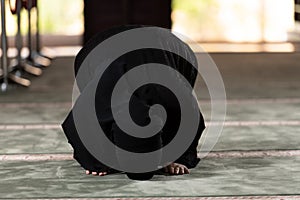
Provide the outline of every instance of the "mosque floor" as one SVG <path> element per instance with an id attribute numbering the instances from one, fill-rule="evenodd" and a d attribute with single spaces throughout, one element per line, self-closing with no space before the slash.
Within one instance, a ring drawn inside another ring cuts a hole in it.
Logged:
<path id="1" fill-rule="evenodd" d="M 300 65 L 300 53 L 215 53 L 211 55 L 218 67 L 223 78 L 226 89 L 227 99 L 227 114 L 222 133 L 213 149 L 189 175 L 177 176 L 156 175 L 149 181 L 134 181 L 129 179 L 122 173 L 100 177 L 88 176 L 72 158 L 72 151 L 60 127 L 62 121 L 70 109 L 72 104 L 73 68 L 74 57 L 65 57 L 57 58 L 41 77 L 34 77 L 30 88 L 15 87 L 5 94 L 0 92 L 0 199 L 103 199 L 117 200 L 122 199 L 147 199 L 151 200 L 172 199 L 196 200 L 211 199 L 300 199 Z M 209 96 L 202 82 L 198 80 L 199 89 L 203 89 L 199 98 L 200 106 L 209 128 L 211 107 L 209 103 Z M 204 141 L 203 137 L 200 141 L 199 150 Z M 216 117 L 223 117 L 217 113 Z"/>

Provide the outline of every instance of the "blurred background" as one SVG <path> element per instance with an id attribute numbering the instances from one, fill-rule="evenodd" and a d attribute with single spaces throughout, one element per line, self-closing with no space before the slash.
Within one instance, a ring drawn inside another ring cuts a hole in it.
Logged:
<path id="1" fill-rule="evenodd" d="M 114 25 L 129 23 L 151 24 L 169 28 L 176 32 L 184 35 L 196 42 L 205 43 L 204 46 L 208 51 L 239 51 L 240 46 L 225 48 L 221 44 L 227 43 L 236 44 L 243 44 L 247 51 L 273 51 L 267 45 L 264 50 L 254 44 L 270 43 L 274 43 L 274 51 L 294 51 L 296 50 L 291 43 L 296 43 L 300 41 L 300 25 L 295 20 L 295 11 L 300 7 L 295 5 L 295 0 L 212 0 L 179 0 L 153 1 L 151 4 L 146 1 L 127 1 L 123 0 L 117 1 L 110 1 L 54 0 L 39 0 L 40 20 L 40 31 L 42 35 L 42 41 L 44 46 L 79 46 L 90 37 L 97 32 Z M 14 36 L 16 32 L 16 17 L 7 12 L 7 28 L 8 36 Z M 27 31 L 26 14 L 22 12 L 24 23 L 22 23 L 22 30 Z M 158 18 L 149 21 L 147 18 Z M 156 7 L 153 12 L 152 8 Z"/>

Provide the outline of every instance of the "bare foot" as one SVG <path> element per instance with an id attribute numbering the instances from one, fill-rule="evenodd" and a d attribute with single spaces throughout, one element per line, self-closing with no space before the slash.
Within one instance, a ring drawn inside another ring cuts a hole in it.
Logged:
<path id="1" fill-rule="evenodd" d="M 89 175 L 91 174 L 95 176 L 103 176 L 107 175 L 107 172 L 93 172 L 89 170 L 86 170 L 86 174 Z"/>
<path id="2" fill-rule="evenodd" d="M 164 166 L 164 170 L 165 172 L 170 174 L 171 175 L 178 175 L 189 174 L 190 172 L 188 168 L 184 165 L 176 163 L 173 163 L 169 165 L 165 167 Z"/>

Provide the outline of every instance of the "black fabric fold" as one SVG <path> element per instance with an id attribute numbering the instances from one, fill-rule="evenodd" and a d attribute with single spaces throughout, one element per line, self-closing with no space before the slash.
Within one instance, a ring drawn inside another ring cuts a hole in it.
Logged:
<path id="1" fill-rule="evenodd" d="M 161 104 L 166 110 L 168 114 L 167 121 L 162 130 L 154 136 L 147 140 L 141 140 L 128 136 L 121 130 L 117 126 L 113 118 L 110 108 L 111 91 L 118 80 L 122 75 L 134 67 L 144 63 L 153 62 L 164 64 L 170 66 L 178 71 L 188 80 L 190 85 L 193 87 L 195 83 L 197 75 L 197 70 L 192 67 L 192 64 L 171 52 L 151 49 L 146 49 L 142 51 L 131 52 L 121 57 L 116 61 L 112 63 L 110 67 L 105 72 L 99 83 L 101 87 L 98 86 L 95 97 L 96 111 L 99 123 L 106 135 L 112 142 L 116 143 L 123 148 L 127 150 L 131 150 L 135 152 L 149 152 L 160 148 L 169 143 L 174 137 L 180 121 L 180 109 L 177 101 L 168 89 L 154 84 L 144 86 L 135 91 L 131 100 L 132 105 L 130 109 L 134 121 L 140 125 L 147 125 L 149 122 L 148 110 L 154 104 Z M 62 125 L 63 130 L 69 142 L 74 150 L 74 158 L 84 169 L 98 172 L 105 171 L 116 171 L 97 160 L 87 149 L 83 144 L 76 129 L 72 111 L 71 110 Z M 139 28 L 144 26 L 134 25 L 136 26 L 128 26 L 116 27 L 107 31 L 98 34 L 84 46 L 75 59 L 74 71 L 76 76 L 82 64 L 89 54 L 95 47 L 106 39 L 114 35 L 130 29 Z M 176 162 L 185 165 L 189 168 L 193 168 L 198 164 L 200 160 L 197 156 L 197 150 L 198 142 L 205 127 L 203 116 L 199 109 L 199 118 L 198 130 L 192 143 L 189 147 Z M 182 47 L 194 62 L 197 62 L 192 50 L 183 42 L 179 41 L 178 49 Z M 89 82 L 86 82 L 78 86 L 81 92 L 85 89 L 85 85 Z"/>

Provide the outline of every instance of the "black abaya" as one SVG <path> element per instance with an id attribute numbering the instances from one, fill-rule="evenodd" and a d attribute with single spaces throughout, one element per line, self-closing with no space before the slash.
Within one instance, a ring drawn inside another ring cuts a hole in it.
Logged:
<path id="1" fill-rule="evenodd" d="M 155 62 L 165 64 L 174 68 L 180 72 L 189 82 L 193 88 L 197 75 L 197 71 L 186 61 L 175 56 L 172 53 L 154 49 L 146 49 L 141 51 L 134 51 L 122 56 L 116 61 L 111 64 L 110 68 L 106 70 L 101 80 L 102 87 L 97 87 L 95 102 L 97 117 L 100 125 L 109 139 L 123 149 L 135 152 L 148 152 L 156 150 L 167 144 L 174 138 L 180 122 L 180 108 L 178 102 L 172 93 L 165 88 L 158 85 L 147 85 L 142 87 L 135 91 L 131 99 L 130 106 L 131 115 L 135 123 L 141 126 L 146 125 L 150 122 L 148 113 L 151 105 L 158 104 L 163 106 L 167 113 L 167 120 L 161 132 L 147 139 L 138 139 L 125 134 L 116 124 L 111 113 L 110 104 L 111 92 L 115 84 L 124 73 L 136 66 L 150 62 Z M 86 148 L 81 141 L 75 126 L 72 110 L 63 123 L 62 126 L 68 140 L 74 150 L 74 159 L 77 160 L 84 169 L 97 172 L 101 172 L 105 171 L 110 172 L 116 171 L 97 160 Z M 78 72 L 84 60 L 91 51 L 100 43 L 106 39 L 116 34 L 131 29 L 138 28 L 141 26 L 124 26 L 111 29 L 107 31 L 98 34 L 86 44 L 76 57 L 75 64 L 75 77 Z M 200 117 L 197 134 L 192 143 L 182 156 L 174 162 L 182 164 L 190 168 L 194 168 L 200 160 L 197 156 L 197 146 L 201 135 L 205 127 L 202 115 L 199 109 Z M 187 45 L 180 41 L 180 45 L 187 51 L 189 55 L 194 55 L 192 51 Z M 88 82 L 78 83 L 78 89 L 82 92 Z M 196 62 L 196 57 L 191 58 Z"/>

